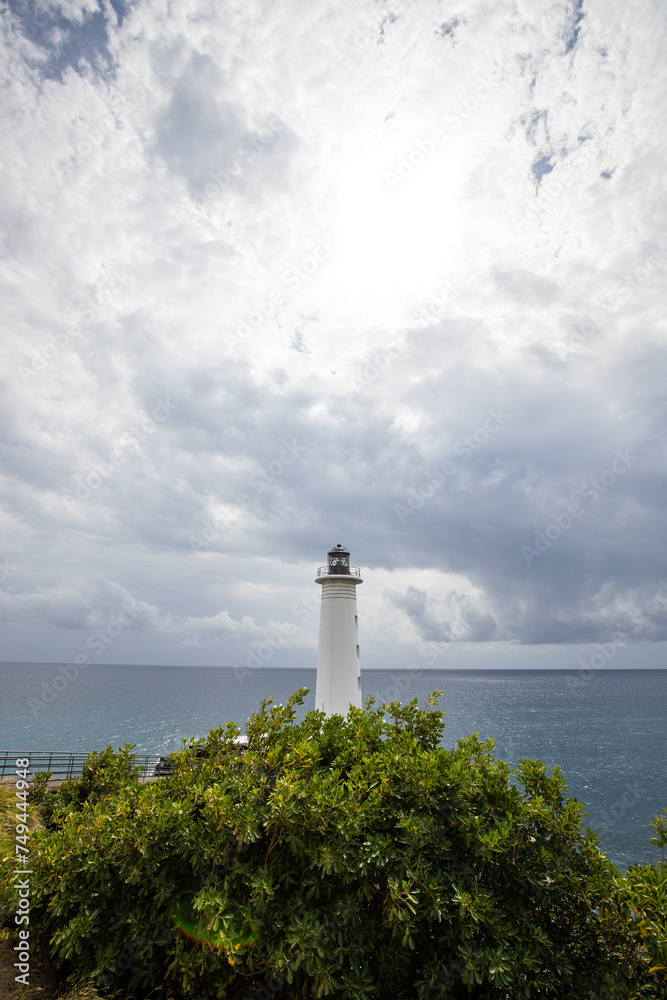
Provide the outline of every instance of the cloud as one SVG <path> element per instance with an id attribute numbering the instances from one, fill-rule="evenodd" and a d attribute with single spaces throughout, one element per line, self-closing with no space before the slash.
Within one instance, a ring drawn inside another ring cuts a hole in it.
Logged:
<path id="1" fill-rule="evenodd" d="M 427 592 L 409 585 L 404 593 L 386 591 L 386 598 L 393 606 L 407 615 L 415 627 L 421 641 L 427 643 L 462 641 L 483 642 L 498 638 L 496 624 L 491 614 L 481 609 L 478 602 L 472 599 L 469 595 L 451 591 L 438 608 L 434 599 L 428 597 Z"/>
<path id="2" fill-rule="evenodd" d="M 417 643 L 534 646 L 605 642 L 619 628 L 635 643 L 667 640 L 662 609 L 646 612 L 664 574 L 664 362 L 665 208 L 660 185 L 665 139 L 655 125 L 665 98 L 664 12 L 646 7 L 627 25 L 623 5 L 471 5 L 465 16 L 430 0 L 382 11 L 372 2 L 332 4 L 319 0 L 297 15 L 258 0 L 248 4 L 175 3 L 11 5 L 3 24 L 5 182 L 0 193 L 0 277 L 5 315 L 1 393 L 0 558 L 2 628 L 9 657 L 51 660 L 118 618 L 125 600 L 141 610 L 113 652 L 128 662 L 236 662 L 291 622 L 296 629 L 270 662 L 312 664 L 318 614 L 301 623 L 292 610 L 329 546 L 340 538 L 364 570 L 368 620 L 363 663 L 370 664 L 390 626 L 399 660 Z"/>
<path id="3" fill-rule="evenodd" d="M 63 629 L 108 632 L 111 639 L 115 638 L 113 627 L 131 628 L 134 633 L 162 633 L 174 637 L 183 644 L 203 647 L 226 638 L 242 639 L 249 647 L 284 629 L 285 624 L 271 619 L 264 626 L 257 624 L 249 615 L 236 620 L 225 610 L 211 616 L 175 616 L 170 613 L 161 613 L 157 606 L 135 599 L 128 589 L 100 575 L 83 581 L 81 589 L 73 587 L 45 588 L 33 593 L 0 593 L 0 621 L 15 623 L 38 622 L 42 621 Z M 301 630 L 292 627 L 283 642 L 300 644 L 302 640 Z"/>

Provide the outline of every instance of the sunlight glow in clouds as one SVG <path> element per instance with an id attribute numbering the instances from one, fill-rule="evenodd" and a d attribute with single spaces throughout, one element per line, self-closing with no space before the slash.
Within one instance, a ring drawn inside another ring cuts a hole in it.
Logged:
<path id="1" fill-rule="evenodd" d="M 464 213 L 460 202 L 461 184 L 458 164 L 434 157 L 433 161 L 425 161 L 393 191 L 382 177 L 380 162 L 360 163 L 343 169 L 339 189 L 339 207 L 336 213 L 337 231 L 343 248 L 332 266 L 332 275 L 344 290 L 350 319 L 355 316 L 367 323 L 396 321 L 412 303 L 422 301 L 454 263 L 463 237 Z"/>

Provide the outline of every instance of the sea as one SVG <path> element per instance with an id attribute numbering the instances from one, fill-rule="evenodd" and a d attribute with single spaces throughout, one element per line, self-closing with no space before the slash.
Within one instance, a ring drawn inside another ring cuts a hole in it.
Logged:
<path id="1" fill-rule="evenodd" d="M 550 768 L 559 764 L 567 780 L 568 794 L 584 802 L 587 822 L 599 835 L 601 848 L 622 870 L 637 862 L 657 861 L 662 854 L 649 840 L 655 835 L 649 824 L 667 805 L 667 670 L 599 670 L 582 672 L 559 670 L 462 670 L 362 671 L 362 698 L 372 697 L 376 703 L 417 698 L 420 705 L 435 691 L 442 692 L 437 704 L 446 713 L 443 747 L 453 748 L 457 740 L 473 733 L 495 741 L 495 755 L 515 767 L 521 758 L 537 758 Z M 78 752 L 134 744 L 138 753 L 165 753 L 181 747 L 181 740 L 204 736 L 213 728 L 231 720 L 242 726 L 264 698 L 282 704 L 298 687 L 309 689 L 299 715 L 314 707 L 316 670 L 263 668 L 92 665 L 75 672 L 71 665 L 0 663 L 0 750 L 25 755 L 45 750 Z"/>

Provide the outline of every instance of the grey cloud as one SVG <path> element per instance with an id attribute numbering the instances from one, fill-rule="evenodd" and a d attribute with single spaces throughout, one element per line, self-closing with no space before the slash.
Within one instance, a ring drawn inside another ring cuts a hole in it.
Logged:
<path id="1" fill-rule="evenodd" d="M 224 96 L 226 88 L 224 75 L 210 56 L 195 52 L 177 81 L 168 107 L 157 124 L 157 149 L 172 170 L 180 174 L 192 188 L 199 187 L 211 180 L 210 175 L 222 169 L 232 160 L 246 130 L 237 110 Z"/>
<path id="2" fill-rule="evenodd" d="M 230 191 L 236 191 L 253 200 L 261 200 L 267 183 L 273 188 L 288 181 L 290 161 L 299 144 L 288 124 L 272 106 L 246 111 L 235 98 L 235 88 L 211 56 L 195 50 L 191 53 L 174 84 L 170 102 L 157 121 L 155 151 L 167 164 L 170 170 L 186 181 L 200 211 L 223 212 Z"/>
<path id="3" fill-rule="evenodd" d="M 427 592 L 409 585 L 404 593 L 385 592 L 385 596 L 395 608 L 404 612 L 410 619 L 417 629 L 422 640 L 427 641 L 451 641 L 452 636 L 451 623 L 447 621 L 439 621 L 434 614 L 427 610 Z"/>
<path id="4" fill-rule="evenodd" d="M 395 608 L 404 612 L 413 623 L 421 641 L 433 643 L 459 641 L 482 642 L 498 638 L 496 622 L 491 614 L 482 608 L 467 595 L 453 591 L 448 594 L 441 610 L 435 608 L 426 591 L 409 585 L 403 593 L 390 591 L 386 591 L 384 596 Z"/>

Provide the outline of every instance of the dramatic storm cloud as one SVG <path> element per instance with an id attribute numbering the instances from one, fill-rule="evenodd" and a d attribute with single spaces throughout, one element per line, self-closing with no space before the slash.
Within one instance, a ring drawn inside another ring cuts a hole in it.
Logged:
<path id="1" fill-rule="evenodd" d="M 366 581 L 358 593 L 363 666 L 572 666 L 594 654 L 612 666 L 664 666 L 667 614 L 664 427 L 667 242 L 664 192 L 667 12 L 664 4 L 574 0 L 452 4 L 448 2 L 207 0 L 9 0 L 2 13 L 3 108 L 0 219 L 3 326 L 0 626 L 3 660 L 61 661 L 84 655 L 97 662 L 314 666 L 318 617 L 315 570 L 338 540 L 349 548 Z"/>

